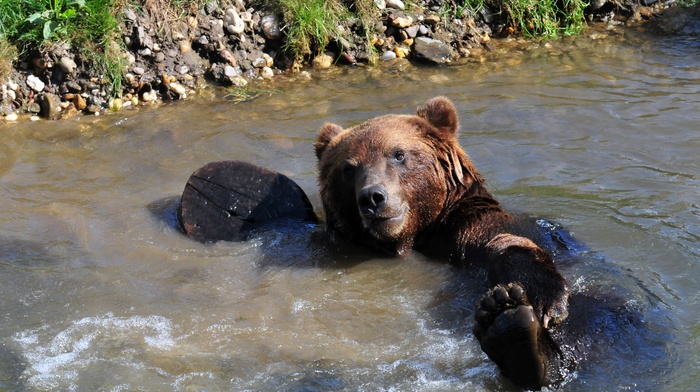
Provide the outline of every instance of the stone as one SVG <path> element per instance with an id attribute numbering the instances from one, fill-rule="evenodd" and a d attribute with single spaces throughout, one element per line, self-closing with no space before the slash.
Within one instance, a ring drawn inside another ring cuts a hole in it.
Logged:
<path id="1" fill-rule="evenodd" d="M 156 101 L 157 99 L 157 93 L 154 89 L 146 92 L 145 91 L 142 95 L 142 100 L 147 103 L 152 103 Z"/>
<path id="2" fill-rule="evenodd" d="M 73 99 L 73 103 L 77 110 L 83 110 L 86 108 L 87 104 L 84 98 L 79 94 L 75 94 L 74 98 Z"/>
<path id="3" fill-rule="evenodd" d="M 413 18 L 410 16 L 401 16 L 396 18 L 392 21 L 392 25 L 396 27 L 402 28 L 406 28 L 412 25 L 413 23 Z"/>
<path id="4" fill-rule="evenodd" d="M 61 100 L 57 95 L 49 93 L 45 93 L 40 103 L 41 109 L 40 113 L 46 118 L 51 119 L 56 119 L 60 110 L 60 106 Z"/>
<path id="5" fill-rule="evenodd" d="M 234 8 L 230 8 L 225 11 L 224 23 L 228 32 L 232 34 L 242 34 L 245 28 L 245 23 Z"/>
<path id="6" fill-rule="evenodd" d="M 282 33 L 280 27 L 279 21 L 279 17 L 275 14 L 271 14 L 263 17 L 260 22 L 261 27 L 265 36 L 269 39 L 273 40 L 277 40 L 282 38 Z"/>
<path id="7" fill-rule="evenodd" d="M 274 73 L 272 69 L 270 67 L 266 66 L 262 68 L 260 74 L 263 79 L 268 80 L 274 78 Z"/>
<path id="8" fill-rule="evenodd" d="M 245 77 L 241 75 L 237 75 L 230 79 L 231 84 L 237 87 L 245 87 L 248 83 L 248 82 Z"/>
<path id="9" fill-rule="evenodd" d="M 137 75 L 143 75 L 145 73 L 145 69 L 141 67 L 132 67 L 132 72 Z"/>
<path id="10" fill-rule="evenodd" d="M 242 75 L 242 70 L 238 67 L 230 66 L 228 65 L 224 67 L 224 74 L 226 77 L 230 79 L 234 77 Z"/>
<path id="11" fill-rule="evenodd" d="M 425 37 L 419 37 L 415 39 L 413 49 L 416 58 L 427 61 L 439 64 L 443 64 L 451 60 L 452 52 L 450 47 L 442 41 Z"/>
<path id="12" fill-rule="evenodd" d="M 186 95 L 186 91 L 185 87 L 180 84 L 176 82 L 172 82 L 168 84 L 169 89 L 177 94 L 181 97 L 183 97 Z"/>
<path id="13" fill-rule="evenodd" d="M 379 10 L 384 10 L 386 7 L 386 1 L 384 0 L 374 0 L 374 4 L 376 5 Z"/>
<path id="14" fill-rule="evenodd" d="M 114 98 L 109 100 L 109 104 L 108 105 L 110 110 L 114 111 L 118 111 L 122 109 L 123 105 L 123 103 L 122 99 L 118 98 Z"/>
<path id="15" fill-rule="evenodd" d="M 268 67 L 272 67 L 274 64 L 274 59 L 269 55 L 265 53 L 262 55 L 266 62 L 266 66 Z"/>
<path id="16" fill-rule="evenodd" d="M 96 104 L 92 104 L 88 106 L 87 105 L 86 111 L 89 113 L 94 114 L 98 114 L 100 110 L 100 106 Z"/>
<path id="17" fill-rule="evenodd" d="M 68 74 L 72 74 L 76 68 L 78 66 L 77 65 L 74 60 L 68 57 L 64 56 L 59 60 L 58 64 L 61 69 L 66 73 Z"/>
<path id="18" fill-rule="evenodd" d="M 397 58 L 403 58 L 407 57 L 410 52 L 409 49 L 403 46 L 396 46 L 394 49 L 394 53 L 395 53 Z"/>
<path id="19" fill-rule="evenodd" d="M 387 9 L 388 8 L 391 8 L 396 9 L 403 10 L 406 8 L 405 7 L 404 3 L 400 0 L 387 0 L 385 1 Z"/>
<path id="20" fill-rule="evenodd" d="M 44 90 L 45 86 L 44 82 L 43 82 L 37 77 L 33 75 L 29 75 L 26 80 L 27 85 L 33 90 L 36 92 L 41 92 Z"/>
<path id="21" fill-rule="evenodd" d="M 18 114 L 16 113 L 10 113 L 4 117 L 5 121 L 9 121 L 13 122 L 18 120 Z"/>
<path id="22" fill-rule="evenodd" d="M 397 57 L 396 53 L 393 51 L 386 51 L 381 57 L 382 60 L 385 61 L 396 59 Z"/>
<path id="23" fill-rule="evenodd" d="M 331 67 L 333 62 L 333 57 L 327 54 L 323 53 L 315 57 L 312 62 L 313 67 L 317 69 L 325 69 Z"/>
<path id="24" fill-rule="evenodd" d="M 69 81 L 71 82 L 67 82 L 66 85 L 67 89 L 72 93 L 78 93 L 82 91 L 82 88 L 79 83 L 78 83 L 74 81 Z"/>
<path id="25" fill-rule="evenodd" d="M 228 49 L 224 49 L 226 50 L 223 50 L 219 53 L 222 59 L 226 61 L 230 66 L 237 67 L 238 63 L 234 55 Z"/>
<path id="26" fill-rule="evenodd" d="M 31 113 L 37 114 L 40 113 L 41 109 L 40 105 L 36 102 L 31 102 L 33 103 L 29 104 L 27 110 Z"/>
<path id="27" fill-rule="evenodd" d="M 413 25 L 406 28 L 405 29 L 406 35 L 407 33 L 408 38 L 415 38 L 418 34 L 419 30 L 422 25 Z"/>
<path id="28" fill-rule="evenodd" d="M 254 68 L 261 68 L 267 66 L 267 62 L 263 57 L 259 57 L 254 60 L 253 60 L 252 64 Z"/>

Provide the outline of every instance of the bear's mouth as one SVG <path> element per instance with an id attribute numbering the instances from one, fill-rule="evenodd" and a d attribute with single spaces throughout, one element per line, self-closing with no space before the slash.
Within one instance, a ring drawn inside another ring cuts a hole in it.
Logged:
<path id="1" fill-rule="evenodd" d="M 364 224 L 370 231 L 372 235 L 380 239 L 392 239 L 396 237 L 400 234 L 404 224 L 405 213 L 404 209 L 402 209 L 395 214 L 387 213 L 381 214 L 362 214 L 362 219 Z"/>

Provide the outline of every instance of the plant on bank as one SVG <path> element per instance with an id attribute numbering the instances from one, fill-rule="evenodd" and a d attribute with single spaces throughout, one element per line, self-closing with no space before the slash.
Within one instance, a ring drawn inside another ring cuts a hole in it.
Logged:
<path id="1" fill-rule="evenodd" d="M 121 0 L 0 0 L 0 40 L 4 40 L 16 46 L 20 56 L 36 51 L 51 56 L 51 50 L 58 44 L 78 49 L 80 61 L 88 68 L 107 78 L 112 86 L 112 95 L 118 94 L 123 76 L 122 68 L 124 60 L 122 56 L 123 50 L 116 44 L 119 40 L 119 20 L 116 16 L 121 9 L 122 4 Z M 0 62 L 7 59 L 0 57 Z"/>
<path id="2" fill-rule="evenodd" d="M 583 0 L 449 0 L 444 2 L 441 7 L 441 13 L 459 18 L 467 16 L 478 18 L 481 13 L 489 13 L 507 26 L 513 31 L 518 31 L 527 36 L 536 37 L 552 38 L 562 35 L 575 35 L 581 32 L 585 24 L 584 11 L 589 2 Z"/>

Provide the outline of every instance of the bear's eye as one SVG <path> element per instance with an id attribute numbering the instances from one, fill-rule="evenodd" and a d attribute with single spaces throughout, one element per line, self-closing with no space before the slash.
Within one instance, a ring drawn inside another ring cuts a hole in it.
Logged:
<path id="1" fill-rule="evenodd" d="M 405 160 L 406 159 L 405 154 L 402 150 L 398 150 L 394 152 L 393 157 L 393 158 L 396 162 L 403 163 Z"/>

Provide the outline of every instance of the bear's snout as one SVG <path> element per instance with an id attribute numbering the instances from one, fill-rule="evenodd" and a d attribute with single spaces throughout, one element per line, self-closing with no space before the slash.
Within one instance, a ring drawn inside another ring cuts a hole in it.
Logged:
<path id="1" fill-rule="evenodd" d="M 388 192 L 384 186 L 380 185 L 372 185 L 361 189 L 357 196 L 357 202 L 361 213 L 368 218 L 373 219 L 382 216 L 382 210 L 386 207 L 388 200 Z"/>

